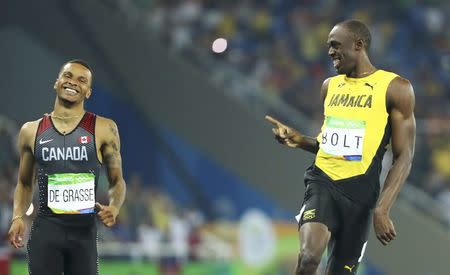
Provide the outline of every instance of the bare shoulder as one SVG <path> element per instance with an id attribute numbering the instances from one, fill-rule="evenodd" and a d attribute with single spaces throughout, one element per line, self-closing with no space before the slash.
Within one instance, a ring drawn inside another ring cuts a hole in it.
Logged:
<path id="1" fill-rule="evenodd" d="M 42 119 L 42 118 L 39 119 L 34 121 L 30 121 L 23 124 L 20 130 L 20 135 L 24 137 L 25 138 L 34 138 L 36 134 L 39 124 Z"/>
<path id="2" fill-rule="evenodd" d="M 322 82 L 321 91 L 321 98 L 323 102 L 324 102 L 327 95 L 327 94 L 329 83 L 332 77 L 328 77 L 330 78 L 325 79 L 323 83 Z"/>
<path id="3" fill-rule="evenodd" d="M 20 130 L 19 135 L 19 146 L 22 147 L 26 147 L 33 148 L 34 146 L 34 141 L 36 137 L 37 130 L 39 126 L 39 124 L 42 119 L 42 118 L 39 119 L 34 121 L 30 121 L 23 124 Z"/>
<path id="4" fill-rule="evenodd" d="M 325 79 L 322 84 L 322 88 L 328 88 L 329 83 L 332 78 L 333 77 L 329 77 Z"/>
<path id="5" fill-rule="evenodd" d="M 415 99 L 414 90 L 412 85 L 409 80 L 399 76 L 394 78 L 389 85 L 387 90 L 388 110 L 396 109 L 399 110 L 406 111 L 408 110 L 412 112 L 414 108 L 415 103 Z"/>
<path id="6" fill-rule="evenodd" d="M 388 92 L 393 93 L 391 92 L 405 93 L 409 93 L 413 92 L 413 88 L 412 85 L 409 80 L 400 76 L 397 76 L 391 81 L 388 87 Z"/>
<path id="7" fill-rule="evenodd" d="M 111 125 L 117 127 L 115 121 L 109 118 L 104 117 L 97 115 L 97 119 L 96 124 L 101 127 L 107 127 Z"/>
<path id="8" fill-rule="evenodd" d="M 96 126 L 96 133 L 100 138 L 104 140 L 108 140 L 112 138 L 117 138 L 119 137 L 117 124 L 112 119 L 100 116 L 97 115 Z"/>

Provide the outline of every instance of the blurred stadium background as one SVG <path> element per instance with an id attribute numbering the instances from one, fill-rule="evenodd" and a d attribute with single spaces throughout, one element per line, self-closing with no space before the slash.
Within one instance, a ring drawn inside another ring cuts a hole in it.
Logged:
<path id="1" fill-rule="evenodd" d="M 0 249 L 0 275 L 26 274 L 25 251 L 12 251 L 5 239 L 10 224 L 13 192 L 16 182 L 18 162 L 15 146 L 18 130 L 25 121 L 36 119 L 52 109 L 54 97 L 52 86 L 62 63 L 73 58 L 86 59 L 94 69 L 94 95 L 86 102 L 89 110 L 116 120 L 121 134 L 125 177 L 128 185 L 127 198 L 116 225 L 111 231 L 99 225 L 100 274 L 181 274 L 190 275 L 291 274 L 298 250 L 297 228 L 293 219 L 303 198 L 303 172 L 313 159 L 307 153 L 285 149 L 275 143 L 263 115 L 270 114 L 313 136 L 318 133 L 322 117 L 318 91 L 323 79 L 335 73 L 327 54 L 326 37 L 333 24 L 348 18 L 361 19 L 369 25 L 373 38 L 371 57 L 376 66 L 396 72 L 411 80 L 416 91 L 417 145 L 413 169 L 392 213 L 399 237 L 390 246 L 382 247 L 372 235 L 359 275 L 450 275 L 450 59 L 449 2 L 434 0 L 347 1 L 329 0 L 243 0 L 239 1 L 185 0 L 14 1 L 2 0 L 0 4 L 0 94 Z M 103 176 L 98 200 L 105 202 L 107 183 Z M 387 154 L 386 165 L 392 160 Z"/>

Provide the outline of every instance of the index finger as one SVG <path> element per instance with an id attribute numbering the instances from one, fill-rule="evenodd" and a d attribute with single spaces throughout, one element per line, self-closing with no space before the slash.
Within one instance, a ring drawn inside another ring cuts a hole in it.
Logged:
<path id="1" fill-rule="evenodd" d="M 273 124 L 277 126 L 284 126 L 284 124 L 283 124 L 277 120 L 272 117 L 268 115 L 267 116 L 266 114 L 265 119 L 268 121 Z"/>
<path id="2" fill-rule="evenodd" d="M 95 206 L 97 209 L 98 210 L 103 210 L 104 208 L 104 206 L 97 202 L 96 201 Z"/>

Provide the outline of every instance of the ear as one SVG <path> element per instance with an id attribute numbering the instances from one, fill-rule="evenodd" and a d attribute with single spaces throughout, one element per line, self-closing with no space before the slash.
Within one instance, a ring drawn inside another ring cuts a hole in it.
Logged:
<path id="1" fill-rule="evenodd" d="M 355 41 L 355 50 L 359 51 L 364 49 L 365 45 L 364 46 L 364 41 L 361 39 L 359 39 Z"/>
<path id="2" fill-rule="evenodd" d="M 90 95 L 91 97 L 92 92 L 92 88 L 89 88 L 89 89 L 86 94 L 85 97 L 87 99 L 89 99 Z"/>
<path id="3" fill-rule="evenodd" d="M 54 90 L 58 89 L 57 88 L 58 77 L 55 81 L 54 86 L 53 85 Z"/>

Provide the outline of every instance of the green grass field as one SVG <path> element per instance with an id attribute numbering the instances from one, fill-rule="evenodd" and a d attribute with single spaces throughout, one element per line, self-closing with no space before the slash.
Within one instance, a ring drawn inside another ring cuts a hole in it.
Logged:
<path id="1" fill-rule="evenodd" d="M 104 261 L 99 263 L 99 273 L 102 275 L 159 275 L 156 265 L 151 263 L 137 263 L 122 261 Z M 209 275 L 213 274 L 222 275 L 234 274 L 232 268 L 231 264 L 219 263 L 203 263 L 199 264 L 191 263 L 184 267 L 183 275 Z M 27 266 L 25 261 L 15 260 L 12 264 L 12 271 L 11 275 L 28 275 Z"/>

